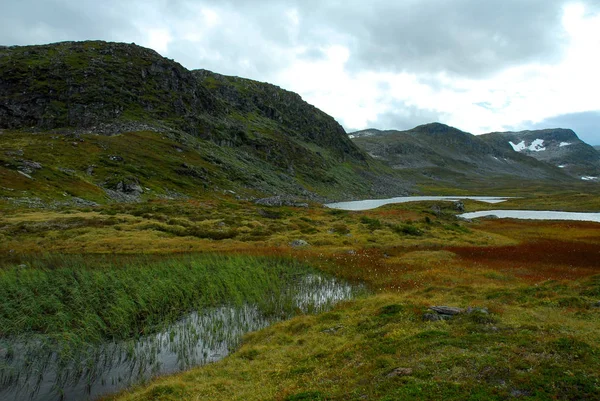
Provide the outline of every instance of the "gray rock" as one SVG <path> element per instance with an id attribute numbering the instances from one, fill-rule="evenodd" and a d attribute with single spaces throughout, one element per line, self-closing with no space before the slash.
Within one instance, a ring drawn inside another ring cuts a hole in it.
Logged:
<path id="1" fill-rule="evenodd" d="M 275 207 L 282 206 L 303 207 L 305 208 L 309 207 L 308 203 L 298 201 L 298 200 L 293 197 L 285 195 L 278 195 L 272 197 L 264 198 L 256 200 L 254 203 L 258 205 Z"/>
<path id="2" fill-rule="evenodd" d="M 405 376 L 412 375 L 414 369 L 410 368 L 402 368 L 400 367 L 395 369 L 386 375 L 388 378 Z"/>
<path id="3" fill-rule="evenodd" d="M 289 245 L 295 248 L 305 247 L 309 246 L 309 243 L 307 241 L 298 239 L 297 240 L 293 240 Z"/>
<path id="4" fill-rule="evenodd" d="M 459 314 L 464 312 L 464 309 L 456 307 L 446 306 L 431 306 L 430 309 L 439 314 L 444 315 L 449 315 L 451 316 Z"/>
<path id="5" fill-rule="evenodd" d="M 443 315 L 435 313 L 427 313 L 422 316 L 423 321 L 432 321 L 432 322 L 451 319 L 453 317 L 450 315 Z"/>
<path id="6" fill-rule="evenodd" d="M 460 212 L 464 212 L 465 210 L 465 206 L 463 202 L 459 200 L 460 201 L 455 201 L 454 204 L 455 209 Z"/>

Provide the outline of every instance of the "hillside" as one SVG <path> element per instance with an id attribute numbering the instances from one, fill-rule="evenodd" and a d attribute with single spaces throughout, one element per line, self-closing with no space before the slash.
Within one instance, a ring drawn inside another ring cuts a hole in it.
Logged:
<path id="1" fill-rule="evenodd" d="M 0 48 L 0 141 L 3 150 L 0 154 L 0 196 L 36 203 L 39 199 L 81 202 L 133 201 L 147 198 L 201 196 L 212 191 L 231 190 L 245 197 L 285 194 L 317 199 L 405 194 L 407 187 L 387 167 L 371 159 L 348 139 L 342 127 L 331 117 L 305 102 L 296 94 L 272 85 L 235 77 L 226 77 L 203 70 L 191 71 L 151 50 L 133 44 L 90 42 L 66 42 L 48 45 Z"/>
<path id="2" fill-rule="evenodd" d="M 592 181 L 600 175 L 600 154 L 598 150 L 582 141 L 571 129 L 547 129 L 541 130 L 514 132 L 499 132 L 482 135 L 481 138 L 486 142 L 506 149 L 510 149 L 563 169 L 566 173 L 583 180 Z"/>
<path id="3" fill-rule="evenodd" d="M 395 169 L 405 174 L 411 174 L 459 185 L 466 183 L 480 182 L 485 183 L 491 179 L 521 184 L 528 182 L 570 181 L 569 177 L 557 167 L 551 166 L 513 150 L 508 146 L 500 146 L 495 143 L 440 123 L 425 124 L 406 131 L 380 131 L 372 129 L 352 133 L 348 136 L 372 157 L 385 162 Z"/>

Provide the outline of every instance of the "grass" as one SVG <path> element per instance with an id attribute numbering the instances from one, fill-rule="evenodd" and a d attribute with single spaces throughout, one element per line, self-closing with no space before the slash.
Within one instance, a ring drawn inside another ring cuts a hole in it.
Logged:
<path id="1" fill-rule="evenodd" d="M 266 307 L 271 297 L 275 297 L 292 278 L 311 272 L 307 266 L 291 260 L 236 256 L 186 255 L 175 257 L 113 256 L 101 257 L 75 256 L 35 256 L 23 258 L 18 265 L 10 264 L 0 269 L 0 336 L 5 337 L 37 333 L 58 337 L 68 335 L 84 342 L 97 342 L 104 339 L 126 339 L 149 333 L 178 318 L 186 311 L 229 303 L 238 306 L 246 302 Z"/>
<path id="2" fill-rule="evenodd" d="M 532 399 L 593 399 L 598 390 L 598 366 L 600 354 L 597 345 L 597 310 L 572 311 L 565 307 L 553 306 L 529 310 L 517 305 L 504 305 L 498 301 L 488 301 L 484 304 L 493 312 L 488 315 L 467 315 L 442 322 L 424 322 L 421 317 L 430 302 L 458 301 L 462 297 L 435 294 L 432 300 L 416 291 L 405 294 L 381 294 L 364 300 L 347 303 L 328 313 L 318 316 L 302 316 L 246 336 L 244 344 L 239 351 L 219 363 L 155 381 L 149 386 L 107 398 L 118 400 L 155 400 L 156 392 L 168 389 L 175 391 L 178 395 L 159 399 L 264 400 L 353 400 L 368 399 L 391 400 L 427 399 L 452 400 L 507 399 L 512 397 Z M 408 373 L 394 375 L 396 368 Z M 472 303 L 463 298 L 464 306 Z"/>
<path id="3" fill-rule="evenodd" d="M 250 256 L 291 257 L 301 266 L 308 265 L 348 281 L 365 283 L 376 295 L 338 305 L 333 311 L 318 315 L 302 315 L 246 336 L 241 349 L 220 362 L 163 378 L 107 398 L 112 400 L 239 399 L 249 400 L 470 399 L 594 399 L 599 390 L 599 321 L 600 282 L 597 264 L 600 236 L 595 223 L 503 220 L 457 221 L 452 203 L 432 202 L 392 205 L 365 212 L 349 212 L 319 208 L 266 208 L 223 196 L 219 199 L 184 201 L 157 201 L 74 210 L 15 210 L 0 218 L 1 248 L 7 255 L 4 265 L 34 264 L 39 250 L 95 256 L 99 260 L 138 258 L 127 253 L 149 252 L 148 258 L 160 267 L 166 255 L 181 254 L 173 260 L 186 260 L 190 252 L 216 251 Z M 478 313 L 461 315 L 448 321 L 428 322 L 422 319 L 430 305 L 488 308 L 489 314 Z M 561 208 L 595 207 L 594 194 L 557 194 L 546 198 Z M 197 237 L 192 234 L 191 227 L 203 228 L 203 232 L 235 232 L 234 236 Z M 144 269 L 131 264 L 131 277 L 146 277 Z M 467 210 L 499 206 L 467 201 Z M 311 245 L 296 249 L 289 245 L 295 239 L 304 239 Z M 3 267 L 10 277 L 18 269 Z M 527 208 L 528 197 L 517 201 Z M 98 266 L 89 272 L 103 271 Z"/>

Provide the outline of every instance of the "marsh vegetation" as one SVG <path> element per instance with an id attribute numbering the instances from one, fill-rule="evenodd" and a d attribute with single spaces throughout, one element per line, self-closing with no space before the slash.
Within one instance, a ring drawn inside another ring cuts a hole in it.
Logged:
<path id="1" fill-rule="evenodd" d="M 39 390 L 52 385 L 82 390 L 128 388 L 107 399 L 124 400 L 236 399 L 263 400 L 443 399 L 447 400 L 476 399 L 593 399 L 599 390 L 600 296 L 597 261 L 600 247 L 599 223 L 570 221 L 527 221 L 492 219 L 471 222 L 459 220 L 453 203 L 433 201 L 394 205 L 358 212 L 322 208 L 264 207 L 224 197 L 218 200 L 166 201 L 61 210 L 30 210 L 3 205 L 11 211 L 0 218 L 1 249 L 6 252 L 1 272 L 3 389 L 17 382 Z M 549 209 L 591 212 L 600 209 L 596 195 L 559 194 L 542 196 Z M 372 294 L 339 304 L 327 312 L 315 314 L 322 299 L 317 287 L 335 299 L 346 299 L 356 293 L 343 282 L 363 283 Z M 432 304 L 488 310 L 441 321 L 422 320 Z M 503 208 L 536 209 L 539 198 L 523 198 L 492 205 L 470 200 L 464 202 L 467 211 Z M 15 375 L 18 364 L 48 368 L 60 361 L 66 369 L 58 376 Z M 150 377 L 182 369 L 186 372 L 146 382 Z M 290 244 L 301 239 L 308 245 L 295 247 Z M 42 249 L 64 256 L 40 255 Z M 217 363 L 188 369 L 224 357 Z M 294 297 L 304 292 L 312 297 Z"/>

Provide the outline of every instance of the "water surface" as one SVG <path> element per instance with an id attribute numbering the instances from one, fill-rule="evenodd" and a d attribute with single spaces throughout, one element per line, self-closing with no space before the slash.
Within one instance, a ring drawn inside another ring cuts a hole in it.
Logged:
<path id="1" fill-rule="evenodd" d="M 559 220 L 582 221 L 600 222 L 600 213 L 560 212 L 562 211 L 541 211 L 519 210 L 490 210 L 488 211 L 484 211 L 465 213 L 458 216 L 467 219 L 471 219 L 489 216 L 495 216 L 501 218 L 527 219 L 534 220 Z"/>
<path id="2" fill-rule="evenodd" d="M 327 310 L 340 301 L 350 299 L 366 290 L 361 286 L 355 286 L 335 279 L 311 273 L 298 278 L 277 296 L 272 298 L 267 310 L 251 305 L 234 306 L 228 305 L 195 311 L 188 314 L 158 333 L 132 340 L 84 346 L 73 350 L 61 349 L 55 341 L 41 337 L 26 339 L 0 339 L 0 401 L 23 400 L 41 401 L 66 400 L 92 400 L 137 384 L 146 382 L 153 377 L 185 370 L 193 367 L 222 359 L 238 346 L 243 334 L 261 329 L 275 322 L 291 317 L 294 310 L 306 313 L 314 313 Z"/>
<path id="3" fill-rule="evenodd" d="M 342 202 L 326 204 L 325 206 L 331 208 L 352 211 L 360 211 L 373 209 L 385 205 L 389 204 L 413 202 L 424 201 L 455 201 L 467 199 L 490 203 L 501 203 L 511 198 L 509 197 L 472 196 L 408 196 L 406 197 L 398 197 L 386 199 L 377 199 L 357 201 Z"/>

